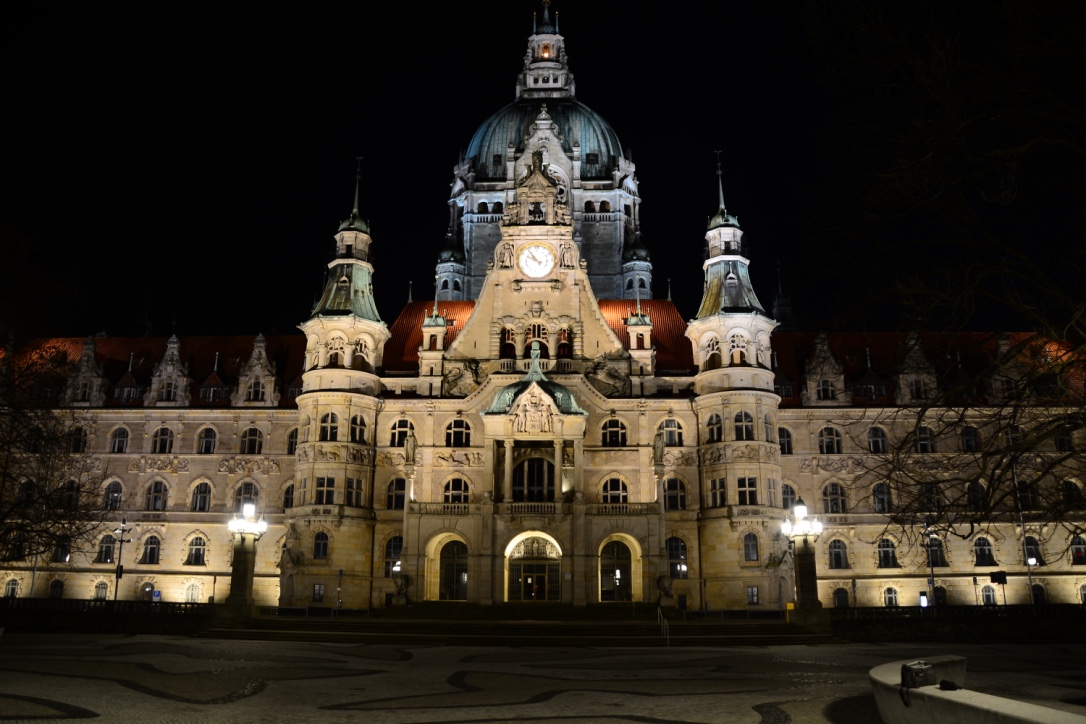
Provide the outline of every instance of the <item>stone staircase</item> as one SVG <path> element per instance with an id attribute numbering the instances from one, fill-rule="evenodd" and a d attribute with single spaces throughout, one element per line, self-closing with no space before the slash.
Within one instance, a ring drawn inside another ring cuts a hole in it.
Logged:
<path id="1" fill-rule="evenodd" d="M 668 611 L 666 637 L 654 607 L 630 604 L 605 605 L 582 608 L 552 604 L 534 604 L 479 606 L 449 603 L 425 603 L 406 608 L 364 612 L 333 612 L 320 608 L 320 615 L 309 615 L 299 610 L 295 616 L 266 612 L 254 618 L 208 628 L 198 635 L 214 638 L 405 645 L 577 647 L 629 647 L 754 646 L 841 643 L 840 639 L 824 634 L 811 632 L 779 619 L 756 619 L 690 616 Z"/>

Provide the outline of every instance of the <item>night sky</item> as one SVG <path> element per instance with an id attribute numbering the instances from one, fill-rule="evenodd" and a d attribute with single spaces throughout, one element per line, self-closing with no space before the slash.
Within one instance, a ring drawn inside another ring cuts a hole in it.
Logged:
<path id="1" fill-rule="evenodd" d="M 351 212 L 356 156 L 364 156 L 361 213 L 372 222 L 376 298 L 383 317 L 391 324 L 414 282 L 414 299 L 432 299 L 433 265 L 444 240 L 451 169 L 478 125 L 512 99 L 537 3 L 530 0 L 483 1 L 439 6 L 361 4 L 349 10 L 292 9 L 288 12 L 193 11 L 186 5 L 134 14 L 109 6 L 5 9 L 0 35 L 5 72 L 4 154 L 0 161 L 1 325 L 19 335 L 288 333 L 305 318 L 320 287 L 337 224 Z M 894 55 L 906 38 L 944 29 L 966 61 L 988 66 L 989 38 L 1006 36 L 1012 25 L 958 13 L 950 18 L 875 18 L 899 35 L 885 38 L 853 25 L 847 11 L 864 14 L 868 3 L 844 4 L 846 12 L 833 16 L 792 3 L 627 3 L 558 1 L 556 6 L 580 100 L 609 120 L 638 167 L 643 235 L 655 263 L 655 297 L 666 296 L 669 276 L 681 314 L 691 317 L 700 298 L 705 222 L 716 208 L 715 150 L 722 150 L 725 199 L 746 233 L 756 289 L 767 308 L 774 300 L 778 266 L 798 312 L 816 324 L 893 304 L 893 288 L 913 268 L 938 261 L 948 229 L 944 215 L 886 204 L 879 174 L 899 143 L 914 154 L 908 134 L 918 118 L 939 115 L 913 87 L 893 88 L 912 71 Z M 998 204 L 991 224 L 1029 242 L 1033 251 L 1081 248 L 1083 225 L 1083 155 L 1049 142 L 1041 155 L 1014 163 L 1015 201 Z M 991 148 L 1045 131 L 1067 139 L 1086 129 L 1078 87 L 1080 13 L 1072 2 L 1038 26 L 1062 34 L 1025 80 L 1044 79 L 1043 93 L 1066 116 L 1039 129 L 1027 121 L 1008 135 L 978 133 Z M 967 185 L 988 197 L 999 192 L 999 173 L 971 171 Z M 1006 100 L 1005 107 L 1038 107 L 1033 97 Z M 928 247 L 908 248 L 918 229 Z"/>

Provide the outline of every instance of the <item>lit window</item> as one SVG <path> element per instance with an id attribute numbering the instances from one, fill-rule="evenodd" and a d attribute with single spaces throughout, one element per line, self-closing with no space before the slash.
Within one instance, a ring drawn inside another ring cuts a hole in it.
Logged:
<path id="1" fill-rule="evenodd" d="M 996 589 L 991 585 L 985 585 L 982 589 L 982 603 L 986 606 L 992 606 L 997 605 L 997 598 Z"/>
<path id="2" fill-rule="evenodd" d="M 677 537 L 671 537 L 665 540 L 665 545 L 667 553 L 670 577 L 673 579 L 688 579 L 687 550 L 685 541 Z"/>
<path id="3" fill-rule="evenodd" d="M 245 482 L 238 486 L 235 492 L 234 511 L 238 513 L 243 512 L 245 504 L 251 504 L 256 505 L 258 500 L 258 489 L 256 484 L 252 482 Z"/>
<path id="4" fill-rule="evenodd" d="M 313 586 L 313 592 L 312 601 L 316 603 L 323 602 L 325 595 L 325 584 L 321 583 L 315 583 Z"/>
<path id="5" fill-rule="evenodd" d="M 1040 566 L 1045 565 L 1038 539 L 1032 536 L 1026 536 L 1024 542 L 1024 553 L 1026 559 L 1034 559 L 1035 563 L 1029 564 Z"/>
<path id="6" fill-rule="evenodd" d="M 94 560 L 95 563 L 114 563 L 114 555 L 116 540 L 112 535 L 107 534 L 102 537 L 99 543 L 97 554 Z"/>
<path id="7" fill-rule="evenodd" d="M 898 591 L 894 588 L 886 588 L 884 591 L 884 605 L 887 607 L 894 607 L 898 606 Z"/>
<path id="8" fill-rule="evenodd" d="M 109 585 L 105 582 L 98 582 L 95 587 L 94 594 L 94 600 L 99 601 L 104 601 L 108 599 Z"/>
<path id="9" fill-rule="evenodd" d="M 385 546 L 384 567 L 384 577 L 389 578 L 401 572 L 401 557 L 403 545 L 403 540 L 402 536 L 394 536 L 388 540 Z"/>
<path id="10" fill-rule="evenodd" d="M 747 605 L 756 605 L 760 603 L 759 596 L 759 586 L 746 586 L 747 598 Z"/>

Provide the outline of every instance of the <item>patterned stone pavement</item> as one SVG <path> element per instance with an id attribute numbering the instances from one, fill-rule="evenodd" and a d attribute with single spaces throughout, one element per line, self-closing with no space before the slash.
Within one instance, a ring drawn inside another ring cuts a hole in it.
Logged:
<path id="1" fill-rule="evenodd" d="M 953 652 L 970 657 L 967 687 L 1086 713 L 1086 646 L 846 645 L 659 649 L 440 647 L 217 640 L 179 637 L 7 634 L 0 637 L 0 721 L 30 721 L 93 718 L 103 722 L 357 722 L 397 724 L 408 722 L 739 722 L 778 724 L 793 722 L 878 722 L 866 671 L 883 662 Z"/>

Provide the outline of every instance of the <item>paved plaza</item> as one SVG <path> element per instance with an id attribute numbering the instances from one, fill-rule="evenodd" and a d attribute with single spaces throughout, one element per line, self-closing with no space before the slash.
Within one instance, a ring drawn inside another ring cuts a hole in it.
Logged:
<path id="1" fill-rule="evenodd" d="M 928 644 L 855 644 L 763 647 L 618 649 L 562 647 L 445 647 L 225 640 L 162 636 L 8 634 L 0 636 L 0 721 L 95 718 L 103 722 L 357 722 L 397 724 L 407 722 L 738 722 L 784 724 L 791 722 L 878 722 L 866 672 L 878 663 L 945 653 L 969 657 L 968 688 L 1086 714 L 1086 647 L 1051 645 L 1024 646 Z"/>

